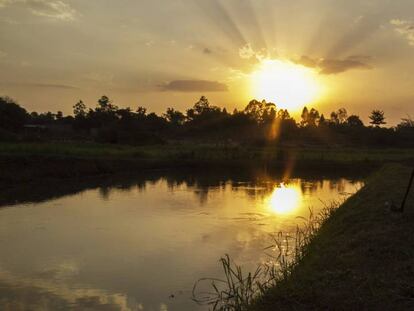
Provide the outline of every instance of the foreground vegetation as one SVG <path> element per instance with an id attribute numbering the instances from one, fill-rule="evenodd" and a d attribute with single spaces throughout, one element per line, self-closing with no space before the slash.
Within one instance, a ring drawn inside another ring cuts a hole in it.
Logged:
<path id="1" fill-rule="evenodd" d="M 286 233 L 280 232 L 272 236 L 274 244 L 265 249 L 266 253 L 270 258 L 266 261 L 259 264 L 254 272 L 245 273 L 242 267 L 233 262 L 228 254 L 220 259 L 225 277 L 222 279 L 216 279 L 204 278 L 197 281 L 194 286 L 193 291 L 193 300 L 199 304 L 212 306 L 212 309 L 216 311 L 240 311 L 249 310 L 256 301 L 268 293 L 273 287 L 278 285 L 281 281 L 287 281 L 295 267 L 302 261 L 308 250 L 312 242 L 316 237 L 319 230 L 324 224 L 334 213 L 339 205 L 336 201 L 321 210 L 319 214 L 315 215 L 311 208 L 309 216 L 301 226 L 297 226 L 296 232 L 292 233 Z M 208 291 L 200 291 L 199 287 L 209 281 L 212 288 Z"/>
<path id="2" fill-rule="evenodd" d="M 248 309 L 253 310 L 362 310 L 406 310 L 414 308 L 414 241 L 408 237 L 414 235 L 414 188 L 410 193 L 404 213 L 395 212 L 391 210 L 400 205 L 405 193 L 412 168 L 401 166 L 391 165 L 383 168 L 368 180 L 367 185 L 357 194 L 349 199 L 329 217 L 306 248 L 304 254 L 289 272 L 289 276 L 280 280 Z"/>
<path id="3" fill-rule="evenodd" d="M 246 273 L 227 255 L 221 259 L 224 273 L 224 279 L 201 279 L 196 283 L 193 291 L 194 299 L 201 304 L 209 304 L 216 310 L 256 311 L 279 310 L 406 310 L 414 308 L 414 241 L 408 237 L 414 235 L 414 189 L 411 189 L 404 212 L 398 211 L 406 191 L 412 168 L 398 165 L 387 165 L 370 177 L 365 187 L 337 208 L 333 205 L 325 208 L 319 215 L 313 215 L 292 235 L 280 233 L 274 237 L 275 244 L 266 249 L 267 253 L 273 249 L 267 262 L 260 264 L 254 272 Z M 211 290 L 199 291 L 200 284 L 206 282 L 211 282 Z"/>

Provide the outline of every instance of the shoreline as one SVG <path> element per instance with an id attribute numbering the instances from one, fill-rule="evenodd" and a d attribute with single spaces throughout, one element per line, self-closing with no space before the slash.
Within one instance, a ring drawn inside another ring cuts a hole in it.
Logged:
<path id="1" fill-rule="evenodd" d="M 317 173 L 319 171 L 337 171 L 348 172 L 368 171 L 378 168 L 385 163 L 390 162 L 409 163 L 414 161 L 414 150 L 408 149 L 387 149 L 379 150 L 375 149 L 337 148 L 326 148 L 312 146 L 302 147 L 235 147 L 197 144 L 134 147 L 121 145 L 107 145 L 87 143 L 73 143 L 68 142 L 47 144 L 39 143 L 14 143 L 0 144 L 0 190 L 46 179 L 62 180 L 109 175 L 121 173 L 139 173 L 147 170 L 160 169 L 172 169 L 235 168 L 250 169 L 258 167 L 292 171 L 312 170 Z"/>
<path id="2" fill-rule="evenodd" d="M 337 310 L 376 309 L 399 310 L 414 308 L 414 241 L 408 237 L 414 235 L 414 189 L 411 190 L 404 213 L 392 212 L 387 205 L 392 204 L 399 206 L 406 190 L 412 168 L 400 165 L 392 164 L 385 166 L 368 178 L 366 186 L 340 206 L 323 225 L 307 249 L 305 256 L 295 267 L 287 279 L 280 281 L 266 293 L 249 309 L 253 311 L 282 310 Z"/>
<path id="3" fill-rule="evenodd" d="M 370 161 L 364 161 L 348 163 L 341 163 L 334 161 L 322 160 L 302 160 L 291 165 L 289 162 L 273 160 L 274 161 L 244 160 L 211 160 L 197 159 L 191 160 L 139 159 L 133 160 L 129 159 L 85 158 L 69 156 L 52 156 L 44 155 L 27 156 L 23 155 L 13 156 L 0 156 L 0 191 L 39 181 L 52 180 L 73 180 L 94 177 L 102 177 L 120 174 L 141 174 L 147 171 L 160 170 L 191 170 L 216 169 L 235 170 L 239 169 L 250 170 L 259 168 L 263 170 L 278 170 L 282 171 L 288 166 L 290 171 L 307 171 L 316 172 L 320 171 L 328 173 L 339 172 L 350 174 L 350 170 L 360 169 L 370 171 L 380 166 L 380 162 Z"/>

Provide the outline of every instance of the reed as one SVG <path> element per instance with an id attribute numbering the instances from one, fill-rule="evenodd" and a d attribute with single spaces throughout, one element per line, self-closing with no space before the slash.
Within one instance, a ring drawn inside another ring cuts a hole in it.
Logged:
<path id="1" fill-rule="evenodd" d="M 198 280 L 194 285 L 192 293 L 193 299 L 196 303 L 203 305 L 208 305 L 214 311 L 243 311 L 248 310 L 251 304 L 279 282 L 283 280 L 287 280 L 297 265 L 302 261 L 309 251 L 309 246 L 317 235 L 319 230 L 323 225 L 332 215 L 340 204 L 339 202 L 333 202 L 326 206 L 316 215 L 311 207 L 308 218 L 297 217 L 304 222 L 297 225 L 296 230 L 293 234 L 280 232 L 271 236 L 272 244 L 265 248 L 264 251 L 269 258 L 265 262 L 258 264 L 254 272 L 244 272 L 241 266 L 234 262 L 228 254 L 220 259 L 223 270 L 224 277 L 222 279 L 214 278 L 203 278 Z M 200 289 L 206 287 L 207 285 L 207 290 Z"/>

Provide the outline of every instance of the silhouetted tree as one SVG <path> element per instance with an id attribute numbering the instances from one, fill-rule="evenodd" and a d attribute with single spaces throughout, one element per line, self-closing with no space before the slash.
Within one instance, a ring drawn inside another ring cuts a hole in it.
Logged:
<path id="1" fill-rule="evenodd" d="M 96 110 L 100 112 L 110 113 L 114 113 L 118 108 L 117 106 L 113 105 L 113 103 L 108 97 L 104 95 L 98 101 L 98 106 Z"/>
<path id="2" fill-rule="evenodd" d="M 182 125 L 184 123 L 185 119 L 185 115 L 179 111 L 176 110 L 172 108 L 168 108 L 164 116 L 165 117 L 167 121 L 176 126 Z"/>
<path id="3" fill-rule="evenodd" d="M 84 117 L 85 117 L 87 113 L 86 109 L 87 109 L 86 105 L 84 104 L 82 100 L 78 101 L 73 107 L 73 111 L 75 118 Z"/>
<path id="4" fill-rule="evenodd" d="M 356 115 L 352 115 L 348 117 L 346 122 L 347 124 L 348 125 L 352 127 L 363 127 L 364 125 L 362 121 L 359 116 Z"/>
<path id="5" fill-rule="evenodd" d="M 316 109 L 312 108 L 309 113 L 308 120 L 308 125 L 311 126 L 316 126 L 317 122 L 319 121 L 320 115 L 318 111 Z"/>
<path id="6" fill-rule="evenodd" d="M 11 98 L 5 97 L 0 97 L 0 127 L 7 130 L 16 131 L 22 128 L 27 120 L 28 116 L 27 111 L 14 102 Z"/>
<path id="7" fill-rule="evenodd" d="M 147 109 L 141 106 L 138 106 L 137 110 L 136 111 L 137 115 L 141 117 L 145 116 L 147 112 Z"/>
<path id="8" fill-rule="evenodd" d="M 261 101 L 253 100 L 249 102 L 249 103 L 246 107 L 245 106 L 244 113 L 251 117 L 252 119 L 256 120 L 257 123 L 264 123 L 273 120 L 276 116 L 276 106 L 275 104 L 270 102 L 268 104 L 265 100 Z"/>
<path id="9" fill-rule="evenodd" d="M 305 106 L 302 111 L 301 116 L 301 121 L 300 123 L 302 127 L 306 127 L 307 125 L 308 120 L 309 116 L 309 112 L 307 107 Z"/>
<path id="10" fill-rule="evenodd" d="M 330 122 L 333 124 L 337 125 L 344 124 L 347 120 L 348 116 L 347 111 L 345 108 L 341 108 L 336 111 L 332 112 L 330 116 Z"/>
<path id="11" fill-rule="evenodd" d="M 414 130 L 414 120 L 409 116 L 406 117 L 408 118 L 402 118 L 400 123 L 397 126 L 397 128 L 413 128 Z"/>
<path id="12" fill-rule="evenodd" d="M 340 124 L 342 124 L 346 122 L 348 117 L 347 110 L 344 108 L 340 108 L 337 112 L 338 119 Z"/>
<path id="13" fill-rule="evenodd" d="M 386 124 L 385 119 L 384 112 L 380 110 L 374 110 L 370 113 L 372 114 L 368 117 L 371 119 L 370 124 L 374 125 L 377 127 L 379 127 L 381 125 Z"/>
<path id="14" fill-rule="evenodd" d="M 302 120 L 301 121 L 301 126 L 304 127 L 315 127 L 320 117 L 319 113 L 317 110 L 313 108 L 309 111 L 307 107 L 304 107 L 304 108 L 301 115 Z"/>
<path id="15" fill-rule="evenodd" d="M 326 124 L 326 120 L 324 114 L 320 114 L 322 115 L 320 116 L 318 125 L 321 126 L 327 125 Z"/>
<path id="16" fill-rule="evenodd" d="M 63 115 L 62 111 L 57 111 L 55 118 L 56 116 L 56 120 L 62 120 L 63 119 Z"/>
<path id="17" fill-rule="evenodd" d="M 282 120 L 287 120 L 291 119 L 290 115 L 287 109 L 279 109 L 277 113 L 277 117 Z"/>
<path id="18" fill-rule="evenodd" d="M 358 115 L 348 115 L 344 107 L 332 113 L 329 121 L 314 108 L 304 108 L 298 125 L 286 109 L 277 110 L 275 104 L 256 100 L 250 101 L 244 110 L 228 113 L 227 109 L 211 105 L 206 97 L 202 96 L 186 114 L 169 107 L 161 117 L 154 113 L 147 113 L 147 108 L 139 107 L 134 111 L 129 108 L 119 108 L 106 96 L 102 96 L 94 109 L 88 109 L 81 100 L 73 106 L 73 116 L 64 116 L 60 110 L 56 113 L 48 112 L 40 113 L 32 112 L 29 116 L 25 110 L 8 98 L 0 97 L 0 127 L 7 130 L 0 133 L 6 134 L 4 140 L 8 135 L 14 139 L 22 139 L 17 132 L 26 122 L 42 125 L 66 125 L 64 126 L 46 126 L 46 130 L 32 129 L 24 134 L 26 138 L 32 132 L 43 137 L 81 139 L 92 139 L 100 142 L 139 145 L 164 143 L 168 139 L 199 139 L 211 142 L 218 141 L 226 142 L 230 140 L 259 145 L 268 144 L 275 139 L 279 142 L 298 144 L 306 143 L 319 144 L 325 143 L 383 146 L 414 146 L 414 122 L 410 117 L 402 119 L 401 123 L 391 129 L 366 128 Z M 383 111 L 374 110 L 370 117 L 372 125 L 379 126 L 386 123 Z M 67 125 L 71 125 L 77 133 L 69 133 Z M 7 133 L 13 130 L 17 133 Z"/>
<path id="19" fill-rule="evenodd" d="M 199 101 L 195 103 L 193 108 L 196 114 L 200 114 L 199 115 L 206 111 L 207 111 L 211 108 L 208 99 L 204 96 L 202 96 Z"/>
<path id="20" fill-rule="evenodd" d="M 205 96 L 202 96 L 199 100 L 199 101 L 194 104 L 193 108 L 187 110 L 187 117 L 189 121 L 192 121 L 196 123 L 200 122 L 204 122 L 208 120 L 211 120 L 218 117 L 222 115 L 222 112 L 220 108 L 216 106 L 210 104 L 208 100 Z"/>

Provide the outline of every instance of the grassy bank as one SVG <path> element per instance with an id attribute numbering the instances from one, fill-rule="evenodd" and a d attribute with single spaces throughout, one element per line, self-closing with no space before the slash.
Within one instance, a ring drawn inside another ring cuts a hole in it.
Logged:
<path id="1" fill-rule="evenodd" d="M 309 146 L 286 146 L 282 147 L 272 146 L 255 147 L 251 146 L 233 146 L 217 144 L 172 143 L 165 145 L 143 146 L 135 146 L 72 142 L 64 143 L 56 143 L 0 143 L 0 155 L 19 156 L 59 156 L 89 158 L 98 158 L 129 159 L 186 160 L 283 160 L 287 158 L 292 158 L 298 160 L 318 160 L 333 161 L 339 163 L 370 161 L 378 161 L 382 162 L 414 160 L 414 149 L 403 148 L 399 149 L 393 148 L 378 149 L 374 148 L 352 148 L 336 146 L 329 147 Z"/>
<path id="2" fill-rule="evenodd" d="M 362 169 L 376 167 L 385 162 L 408 162 L 414 160 L 414 150 L 408 149 L 364 149 L 305 147 L 288 147 L 278 148 L 273 146 L 255 147 L 231 146 L 207 144 L 172 143 L 167 145 L 135 147 L 129 146 L 87 143 L 0 143 L 0 189 L 11 185 L 25 183 L 46 178 L 54 178 L 59 179 L 138 171 L 145 169 L 162 168 L 193 167 L 218 166 L 228 167 L 233 166 L 256 166 L 261 164 L 266 165 L 285 167 L 293 166 L 299 169 L 309 168 L 318 169 Z"/>
<path id="3" fill-rule="evenodd" d="M 398 165 L 387 165 L 372 176 L 362 190 L 348 200 L 327 220 L 305 251 L 304 256 L 291 272 L 289 277 L 280 281 L 252 306 L 251 310 L 265 311 L 270 310 L 408 310 L 414 307 L 414 237 L 414 188 L 410 193 L 405 213 L 392 212 L 388 205 L 399 205 L 404 195 L 412 168 Z"/>

